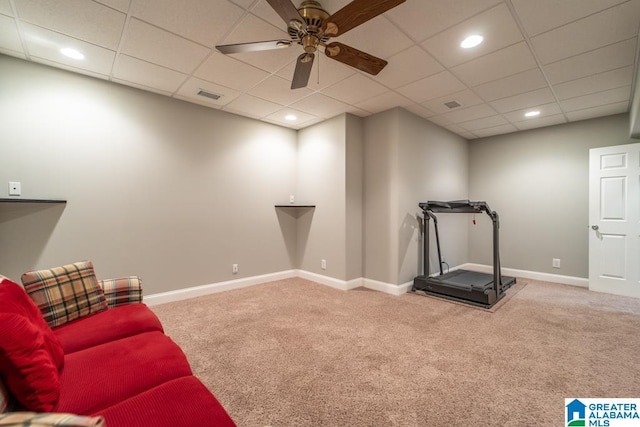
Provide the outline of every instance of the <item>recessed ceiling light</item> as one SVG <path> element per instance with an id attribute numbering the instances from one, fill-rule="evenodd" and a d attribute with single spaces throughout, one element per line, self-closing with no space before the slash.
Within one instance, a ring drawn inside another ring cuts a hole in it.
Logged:
<path id="1" fill-rule="evenodd" d="M 63 48 L 59 50 L 64 55 L 73 59 L 81 60 L 85 58 L 85 57 L 82 53 L 75 49 L 71 48 Z"/>
<path id="2" fill-rule="evenodd" d="M 296 116 L 292 114 L 289 114 L 285 116 L 285 119 L 288 121 L 293 121 L 297 120 L 297 116 Z"/>
<path id="3" fill-rule="evenodd" d="M 525 117 L 534 117 L 540 115 L 540 111 L 538 110 L 534 110 L 536 111 L 530 111 L 526 113 L 525 112 Z"/>
<path id="4" fill-rule="evenodd" d="M 461 42 L 460 46 L 463 48 L 467 49 L 475 47 L 482 43 L 483 39 L 484 38 L 480 35 L 471 35 L 466 38 Z"/>

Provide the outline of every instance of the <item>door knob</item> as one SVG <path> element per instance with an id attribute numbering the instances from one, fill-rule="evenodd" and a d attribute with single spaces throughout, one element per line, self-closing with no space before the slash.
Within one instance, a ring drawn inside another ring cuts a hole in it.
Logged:
<path id="1" fill-rule="evenodd" d="M 599 226 L 597 225 L 592 225 L 591 229 L 592 227 L 592 229 L 597 231 L 599 228 Z"/>

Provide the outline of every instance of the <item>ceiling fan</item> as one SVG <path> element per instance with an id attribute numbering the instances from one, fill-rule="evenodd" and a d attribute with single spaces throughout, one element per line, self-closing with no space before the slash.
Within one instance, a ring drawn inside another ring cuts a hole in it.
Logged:
<path id="1" fill-rule="evenodd" d="M 314 0 L 304 0 L 298 9 L 288 0 L 266 0 L 269 4 L 282 18 L 286 22 L 290 39 L 284 39 L 267 41 L 216 46 L 218 50 L 224 54 L 229 54 L 285 48 L 295 44 L 303 46 L 304 52 L 297 59 L 291 89 L 301 88 L 307 86 L 316 53 L 319 47 L 324 48 L 325 56 L 376 76 L 387 64 L 386 61 L 339 42 L 327 43 L 330 38 L 339 36 L 406 1 L 407 0 L 354 0 L 332 15 L 325 11 L 319 2 Z"/>

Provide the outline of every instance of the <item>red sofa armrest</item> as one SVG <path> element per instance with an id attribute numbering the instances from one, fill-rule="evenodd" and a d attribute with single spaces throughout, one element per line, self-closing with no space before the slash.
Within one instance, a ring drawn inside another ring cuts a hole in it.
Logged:
<path id="1" fill-rule="evenodd" d="M 100 280 L 99 283 L 103 290 L 109 308 L 136 303 L 142 303 L 142 280 L 137 276 L 126 277 L 113 279 Z"/>

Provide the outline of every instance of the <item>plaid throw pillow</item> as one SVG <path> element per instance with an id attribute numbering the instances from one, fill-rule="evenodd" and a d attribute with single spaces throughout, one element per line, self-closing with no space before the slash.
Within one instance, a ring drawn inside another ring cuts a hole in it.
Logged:
<path id="1" fill-rule="evenodd" d="M 26 291 L 41 311 L 46 321 L 52 328 L 76 319 L 107 309 L 107 303 L 102 289 L 99 285 L 94 273 L 93 264 L 89 261 L 84 261 L 51 269 L 29 272 L 22 275 L 22 282 Z"/>
<path id="2" fill-rule="evenodd" d="M 130 276 L 116 279 L 108 279 L 99 281 L 100 285 L 104 292 L 107 303 L 110 308 L 135 303 L 142 303 L 142 284 L 141 279 L 137 276 Z"/>
<path id="3" fill-rule="evenodd" d="M 104 418 L 100 416 L 96 417 L 79 416 L 71 414 L 57 413 L 44 413 L 22 412 L 17 412 L 0 415 L 0 426 L 25 427 L 91 427 L 105 427 Z"/>

